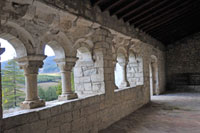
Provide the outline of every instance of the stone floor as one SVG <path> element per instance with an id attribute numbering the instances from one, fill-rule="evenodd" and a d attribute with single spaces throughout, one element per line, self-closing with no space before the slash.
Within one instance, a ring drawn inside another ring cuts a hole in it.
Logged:
<path id="1" fill-rule="evenodd" d="M 100 133 L 200 133 L 200 93 L 168 93 L 170 94 L 166 94 L 158 96 L 153 96 L 152 98 L 152 102 L 126 117 L 107 128 L 107 129 L 100 131 Z"/>

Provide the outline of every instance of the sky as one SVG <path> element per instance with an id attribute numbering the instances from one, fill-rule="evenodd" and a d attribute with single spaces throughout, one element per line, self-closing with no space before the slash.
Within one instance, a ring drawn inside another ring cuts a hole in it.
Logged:
<path id="1" fill-rule="evenodd" d="M 1 47 L 7 49 L 5 51 L 1 56 L 1 62 L 9 60 L 14 58 L 15 56 L 16 58 L 16 53 L 14 48 L 13 47 L 9 42 L 5 40 L 0 38 L 0 41 Z M 54 56 L 55 55 L 53 50 L 50 46 L 46 45 L 45 48 L 45 55 L 50 56 Z"/>

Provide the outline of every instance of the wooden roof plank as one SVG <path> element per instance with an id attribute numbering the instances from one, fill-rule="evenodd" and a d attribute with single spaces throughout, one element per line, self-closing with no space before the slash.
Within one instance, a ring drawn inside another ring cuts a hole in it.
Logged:
<path id="1" fill-rule="evenodd" d="M 182 1 L 180 0 L 176 0 L 174 1 L 173 1 L 169 4 L 164 7 L 157 10 L 151 14 L 150 14 L 146 16 L 141 19 L 140 19 L 137 21 L 130 21 L 131 24 L 135 24 L 142 23 L 142 21 L 146 22 L 144 21 L 150 18 L 154 15 L 155 15 L 160 12 L 163 12 L 164 10 L 168 10 L 166 9 L 176 5 L 178 3 Z"/>
<path id="2" fill-rule="evenodd" d="M 106 0 L 91 0 L 92 6 L 96 6 L 102 2 Z"/>
<path id="3" fill-rule="evenodd" d="M 189 6 L 185 6 L 185 5 L 190 3 L 190 1 L 186 1 L 177 6 L 173 8 L 172 8 L 169 10 L 165 12 L 164 12 L 161 14 L 155 17 L 150 20 L 143 23 L 139 25 L 138 26 L 138 27 L 144 29 L 142 28 L 148 27 L 155 24 L 157 21 L 161 21 L 163 19 L 168 18 L 165 16 L 169 15 L 170 16 L 174 16 L 172 15 L 177 16 L 175 15 L 182 11 L 189 8 L 187 7 Z M 179 9 L 180 8 L 182 9 Z M 179 11 L 176 11 L 177 10 Z"/>
<path id="4" fill-rule="evenodd" d="M 132 10 L 127 13 L 126 13 L 123 15 L 119 17 L 120 18 L 118 19 L 127 17 L 139 10 L 147 6 L 153 2 L 154 1 L 156 0 L 149 0 L 149 1 L 144 4 L 143 4 L 140 6 Z"/>
<path id="5" fill-rule="evenodd" d="M 157 27 L 163 24 L 165 24 L 169 22 L 169 23 L 175 19 L 182 17 L 186 17 L 186 14 L 191 13 L 192 10 L 194 10 L 193 4 L 195 5 L 195 3 L 192 4 L 193 5 L 187 6 L 188 11 L 187 9 L 186 11 L 186 8 L 183 8 L 177 12 L 175 13 L 177 14 L 173 14 L 167 15 L 169 16 L 159 20 L 160 23 L 154 23 L 153 25 L 153 23 L 149 25 L 146 25 L 148 26 L 141 28 L 145 31 L 148 31 Z"/>
<path id="6" fill-rule="evenodd" d="M 102 9 L 102 11 L 110 10 L 111 9 L 123 2 L 125 0 L 117 0 L 119 1 L 115 1 L 113 4 L 109 5 Z"/>
<path id="7" fill-rule="evenodd" d="M 134 1 L 129 4 L 128 4 L 125 6 L 117 10 L 112 13 L 111 12 L 111 16 L 112 16 L 119 13 L 132 6 L 139 2 L 141 0 L 134 0 Z"/>
<path id="8" fill-rule="evenodd" d="M 165 4 L 167 4 L 165 3 L 170 1 L 166 0 L 163 0 L 162 2 L 158 2 L 155 6 L 153 6 L 150 8 L 146 10 L 141 11 L 139 14 L 135 15 L 134 16 L 130 18 L 125 20 L 125 22 L 129 22 L 142 16 L 143 15 L 144 15 L 149 12 Z"/>

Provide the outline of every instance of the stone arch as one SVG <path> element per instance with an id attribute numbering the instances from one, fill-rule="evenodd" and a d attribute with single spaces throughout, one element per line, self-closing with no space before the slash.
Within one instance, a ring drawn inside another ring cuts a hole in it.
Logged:
<path id="1" fill-rule="evenodd" d="M 130 84 L 130 86 L 135 86 L 137 85 L 137 81 L 136 74 L 138 70 L 138 64 L 136 58 L 136 54 L 134 50 L 133 49 L 129 49 L 128 53 L 128 57 L 127 72 L 127 79 Z"/>
<path id="2" fill-rule="evenodd" d="M 128 53 L 129 62 L 135 62 L 136 60 L 137 55 L 133 49 L 130 49 Z"/>
<path id="3" fill-rule="evenodd" d="M 127 52 L 125 48 L 121 47 L 120 46 L 117 50 L 117 60 L 115 74 L 115 84 L 120 88 L 126 87 L 130 85 L 129 84 L 127 81 L 127 71 L 126 73 L 127 68 L 126 70 L 127 66 L 126 68 L 127 62 Z"/>
<path id="4" fill-rule="evenodd" d="M 92 41 L 84 38 L 79 38 L 81 39 L 78 39 L 75 43 L 73 47 L 73 49 L 77 50 L 78 48 L 83 47 L 88 48 L 90 51 L 92 49 L 94 45 Z"/>
<path id="5" fill-rule="evenodd" d="M 65 52 L 63 48 L 57 41 L 53 40 L 46 40 L 46 41 L 45 45 L 42 45 L 43 55 L 45 51 L 45 46 L 48 45 L 52 48 L 55 54 L 55 58 L 58 59 L 65 58 Z"/>
<path id="6" fill-rule="evenodd" d="M 27 30 L 15 23 L 10 21 L 7 21 L 6 23 L 1 26 L 0 35 L 1 38 L 6 40 L 10 43 L 11 43 L 13 47 L 14 47 L 16 51 L 17 57 L 18 58 L 26 56 L 30 54 L 34 54 L 35 52 L 35 48 L 34 50 L 35 44 L 34 40 L 31 35 Z"/>
<path id="7" fill-rule="evenodd" d="M 128 52 L 128 56 L 129 60 L 127 67 L 127 77 L 130 84 L 130 86 L 132 86 L 143 85 L 144 81 L 143 66 L 143 59 L 140 53 L 135 50 L 134 47 L 131 47 Z"/>
<path id="8" fill-rule="evenodd" d="M 151 55 L 151 57 L 149 66 L 149 70 L 150 74 L 149 72 L 150 76 L 150 94 L 153 95 L 158 95 L 159 93 L 159 87 L 158 72 L 158 68 L 157 57 L 155 55 Z"/>
<path id="9" fill-rule="evenodd" d="M 66 56 L 71 57 L 73 56 L 74 57 L 76 56 L 76 52 L 74 50 L 72 46 L 73 44 L 67 36 L 62 32 L 56 33 L 58 34 L 53 34 L 49 32 L 48 32 L 42 36 L 40 46 L 37 51 L 38 54 L 44 54 L 44 49 L 47 44 L 54 50 L 56 58 L 65 58 Z"/>
<path id="10" fill-rule="evenodd" d="M 122 47 L 119 47 L 117 50 L 117 61 L 120 62 L 125 62 L 126 61 L 127 53 L 126 49 Z"/>
<path id="11" fill-rule="evenodd" d="M 22 57 L 27 56 L 27 51 L 23 43 L 18 39 L 12 35 L 8 34 L 0 34 L 0 38 L 1 38 L 8 41 L 14 48 L 16 52 L 17 58 L 18 58 Z"/>
<path id="12" fill-rule="evenodd" d="M 73 48 L 77 50 L 77 55 L 79 59 L 78 59 L 74 68 L 74 73 L 75 91 L 80 95 L 90 95 L 106 93 L 105 92 L 103 77 L 103 65 L 102 61 L 103 59 L 99 54 L 98 56 L 98 51 L 96 52 L 95 50 L 93 51 L 93 46 L 94 46 L 92 41 L 82 38 L 78 40 L 77 40 Z M 95 61 L 93 58 L 94 58 L 93 52 L 94 52 L 96 59 L 95 57 Z"/>
<path id="13" fill-rule="evenodd" d="M 92 49 L 94 45 L 92 41 L 90 40 L 84 39 L 86 38 L 80 38 L 82 39 L 78 39 L 75 43 L 73 47 L 73 48 L 76 52 L 76 54 L 78 57 L 80 61 L 93 61 L 93 51 Z"/>

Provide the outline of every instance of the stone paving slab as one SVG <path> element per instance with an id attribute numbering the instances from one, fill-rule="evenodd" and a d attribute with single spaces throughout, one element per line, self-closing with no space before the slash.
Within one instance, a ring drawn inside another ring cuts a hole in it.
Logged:
<path id="1" fill-rule="evenodd" d="M 152 102 L 146 105 L 140 109 L 124 118 L 121 120 L 115 123 L 106 129 L 99 132 L 102 133 L 200 133 L 200 93 L 169 93 L 171 94 L 166 94 L 158 96 L 153 96 L 152 98 Z"/>

